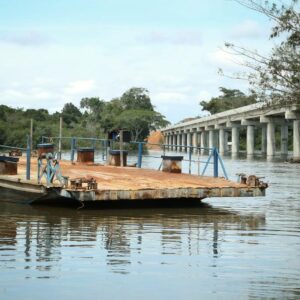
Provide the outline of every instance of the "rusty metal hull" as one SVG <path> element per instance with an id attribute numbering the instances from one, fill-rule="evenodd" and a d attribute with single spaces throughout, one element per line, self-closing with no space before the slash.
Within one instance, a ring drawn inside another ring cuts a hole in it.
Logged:
<path id="1" fill-rule="evenodd" d="M 107 201 L 130 200 L 152 200 L 175 199 L 197 199 L 201 200 L 205 198 L 212 197 L 252 197 L 265 196 L 265 191 L 259 188 L 242 188 L 238 189 L 234 188 L 181 188 L 179 189 L 167 189 L 153 190 L 149 189 L 143 190 L 132 190 L 128 191 L 124 190 L 102 190 L 91 191 L 69 190 L 64 190 L 61 192 L 62 196 L 71 197 L 80 201 Z"/>
<path id="2" fill-rule="evenodd" d="M 244 187 L 238 188 L 234 187 L 212 188 L 178 188 L 170 189 L 166 188 L 156 189 L 126 190 L 74 190 L 57 187 L 47 188 L 41 185 L 19 181 L 0 179 L 0 199 L 7 201 L 25 203 L 31 204 L 36 203 L 56 204 L 60 201 L 65 203 L 80 202 L 118 201 L 127 200 L 155 200 L 159 201 L 166 200 L 179 200 L 187 202 L 197 199 L 200 201 L 205 198 L 212 197 L 250 197 L 265 196 L 265 190 L 257 187 Z"/>

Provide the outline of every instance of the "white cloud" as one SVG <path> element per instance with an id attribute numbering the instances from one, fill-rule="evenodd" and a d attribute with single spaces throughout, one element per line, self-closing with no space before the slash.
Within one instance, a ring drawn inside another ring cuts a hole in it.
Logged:
<path id="1" fill-rule="evenodd" d="M 11 88 L 0 91 L 0 95 L 1 103 L 6 105 L 15 107 L 34 108 L 44 108 L 48 109 L 57 105 L 54 100 L 58 97 L 48 90 L 37 87 L 30 88 L 20 85 L 16 88 Z"/>
<path id="2" fill-rule="evenodd" d="M 221 48 L 213 52 L 212 53 L 210 56 L 210 61 L 215 65 L 219 67 L 227 67 L 236 68 L 237 64 L 234 62 L 237 60 L 235 55 L 228 53 L 225 49 Z"/>
<path id="3" fill-rule="evenodd" d="M 71 95 L 81 94 L 83 93 L 92 91 L 95 87 L 95 81 L 93 80 L 79 80 L 69 83 L 68 85 L 64 90 L 65 93 Z"/>
<path id="4" fill-rule="evenodd" d="M 155 105 L 160 104 L 168 104 L 173 105 L 182 104 L 186 103 L 187 99 L 187 94 L 185 94 L 177 92 L 169 92 L 163 91 L 165 92 L 159 92 L 155 94 L 152 95 L 153 101 L 154 103 L 155 101 Z"/>
<path id="5" fill-rule="evenodd" d="M 202 40 L 202 34 L 200 31 L 194 30 L 178 30 L 176 31 L 153 31 L 149 33 L 144 33 L 144 35 L 137 38 L 137 40 L 142 42 L 145 43 L 162 44 L 185 45 L 192 45 L 197 46 L 202 45 L 203 41 Z"/>
<path id="6" fill-rule="evenodd" d="M 6 90 L 5 90 L 0 94 L 2 101 L 8 98 L 8 99 L 13 98 L 23 98 L 24 95 L 25 94 L 17 90 L 13 89 L 8 89 Z"/>
<path id="7" fill-rule="evenodd" d="M 4 31 L 0 32 L 0 42 L 5 43 L 14 44 L 20 46 L 35 46 L 33 47 L 46 45 L 50 43 L 51 43 L 52 39 L 47 35 L 41 32 L 33 30 L 31 31 L 24 30 L 24 31 L 18 30 L 20 31 Z"/>
<path id="8" fill-rule="evenodd" d="M 29 93 L 31 98 L 39 100 L 45 100 L 50 99 L 53 95 L 48 91 L 42 89 L 38 87 L 35 87 L 31 89 Z"/>
<path id="9" fill-rule="evenodd" d="M 237 39 L 255 39 L 260 38 L 265 36 L 268 31 L 269 33 L 269 29 L 264 26 L 263 26 L 256 22 L 252 20 L 245 20 L 243 23 L 239 24 L 232 29 L 230 34 L 230 38 Z"/>
<path id="10" fill-rule="evenodd" d="M 212 95 L 209 91 L 203 90 L 199 92 L 198 99 L 200 99 L 202 101 L 209 101 L 212 97 Z"/>

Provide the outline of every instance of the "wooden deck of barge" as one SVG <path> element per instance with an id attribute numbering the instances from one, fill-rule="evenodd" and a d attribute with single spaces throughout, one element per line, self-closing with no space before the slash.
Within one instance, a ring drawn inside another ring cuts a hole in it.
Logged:
<path id="1" fill-rule="evenodd" d="M 97 189 L 91 190 L 84 188 L 75 189 L 70 187 L 61 188 L 58 182 L 54 182 L 53 187 L 47 189 L 45 179 L 39 185 L 37 181 L 37 159 L 32 157 L 31 164 L 31 181 L 25 180 L 26 163 L 25 158 L 21 157 L 19 162 L 18 169 L 18 175 L 4 175 L 0 176 L 0 187 L 11 188 L 19 191 L 39 193 L 45 197 L 46 194 L 55 190 L 58 196 L 83 201 L 135 200 L 156 199 L 203 199 L 207 197 L 242 197 L 265 196 L 265 187 L 256 186 L 252 187 L 245 184 L 236 183 L 222 178 L 218 178 L 185 174 L 174 174 L 153 170 L 128 167 L 123 168 L 93 164 L 79 164 L 68 161 L 60 161 L 62 174 L 70 179 L 77 178 L 94 178 L 97 183 Z"/>

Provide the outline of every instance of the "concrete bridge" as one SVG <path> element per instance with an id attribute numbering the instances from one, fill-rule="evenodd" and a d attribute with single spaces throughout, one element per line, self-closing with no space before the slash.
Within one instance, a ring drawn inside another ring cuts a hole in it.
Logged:
<path id="1" fill-rule="evenodd" d="M 288 141 L 289 131 L 293 131 L 292 137 L 293 139 L 293 158 L 297 160 L 300 159 L 300 106 L 280 107 L 269 107 L 262 103 L 254 104 L 226 111 L 209 116 L 195 119 L 191 121 L 181 123 L 164 128 L 162 132 L 165 138 L 165 144 L 169 144 L 172 150 L 183 151 L 187 151 L 188 146 L 201 147 L 217 147 L 222 155 L 227 152 L 231 152 L 232 156 L 238 155 L 240 148 L 240 132 L 242 128 L 246 128 L 246 151 L 249 156 L 253 155 L 256 148 L 255 141 L 259 135 L 258 130 L 261 131 L 260 152 L 269 157 L 273 157 L 279 149 L 276 149 L 276 145 L 275 134 L 276 130 L 280 130 L 280 153 L 283 157 L 288 155 Z M 231 144 L 231 150 L 227 146 Z M 200 150 L 204 153 L 204 148 Z"/>

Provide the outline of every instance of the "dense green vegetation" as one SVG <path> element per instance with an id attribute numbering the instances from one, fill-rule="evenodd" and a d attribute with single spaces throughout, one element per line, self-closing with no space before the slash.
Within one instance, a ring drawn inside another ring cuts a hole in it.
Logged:
<path id="1" fill-rule="evenodd" d="M 240 107 L 255 103 L 256 103 L 256 99 L 255 95 L 248 96 L 246 95 L 242 92 L 238 90 L 234 89 L 227 89 L 223 87 L 218 88 L 220 89 L 221 94 L 220 96 L 211 98 L 211 100 L 207 101 L 202 101 L 199 103 L 202 107 L 202 111 L 207 111 L 213 114 Z"/>
<path id="2" fill-rule="evenodd" d="M 33 146 L 40 142 L 41 136 L 58 136 L 59 130 L 59 117 L 63 116 L 63 136 L 77 136 L 103 138 L 107 136 L 107 132 L 117 129 L 125 129 L 131 131 L 132 140 L 142 140 L 148 136 L 150 130 L 166 126 L 169 123 L 164 116 L 157 112 L 151 102 L 148 91 L 143 88 L 131 88 L 120 97 L 109 101 L 105 101 L 99 98 L 83 98 L 80 103 L 80 109 L 71 103 L 66 103 L 61 112 L 50 113 L 45 109 L 34 109 L 12 108 L 5 105 L 0 105 L 0 144 L 10 145 L 24 147 L 26 143 L 26 137 L 29 133 L 30 129 L 30 119 L 34 119 Z"/>

